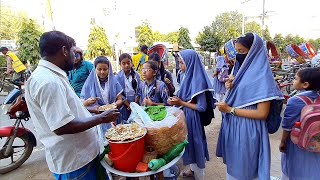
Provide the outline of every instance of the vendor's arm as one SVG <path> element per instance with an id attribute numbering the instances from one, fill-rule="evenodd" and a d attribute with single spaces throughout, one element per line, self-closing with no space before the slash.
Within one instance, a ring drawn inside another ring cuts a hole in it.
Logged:
<path id="1" fill-rule="evenodd" d="M 98 115 L 93 116 L 85 118 L 82 118 L 76 117 L 71 121 L 65 125 L 53 131 L 55 134 L 59 135 L 68 134 L 72 134 L 79 133 L 98 125 L 104 123 L 109 123 L 117 120 L 120 114 L 118 110 L 107 110 L 109 111 L 104 111 L 104 112 Z"/>
<path id="2" fill-rule="evenodd" d="M 262 102 L 257 104 L 257 109 L 243 109 L 235 108 L 235 116 L 243 117 L 251 119 L 260 120 L 266 120 L 268 116 L 270 109 L 270 101 L 265 101 L 267 102 Z M 226 113 L 230 113 L 232 109 L 233 108 L 223 102 L 218 102 L 220 103 L 216 103 L 217 106 L 221 112 Z"/>
<path id="3" fill-rule="evenodd" d="M 102 123 L 108 123 L 114 121 L 118 118 L 119 114 L 118 110 L 111 110 L 95 116 L 83 117 L 75 117 L 71 111 L 73 107 L 69 107 L 68 102 L 68 96 L 67 91 L 63 85 L 52 82 L 47 82 L 47 84 L 43 85 L 38 91 L 37 95 L 31 100 L 39 102 L 40 107 L 46 121 L 51 131 L 58 135 L 69 134 L 73 134 L 82 132 L 95 126 Z M 56 91 L 52 91 L 53 88 Z"/>

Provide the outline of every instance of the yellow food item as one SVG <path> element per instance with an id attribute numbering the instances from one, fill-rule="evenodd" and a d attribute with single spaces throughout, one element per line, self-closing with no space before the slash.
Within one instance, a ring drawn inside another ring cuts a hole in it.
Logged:
<path id="1" fill-rule="evenodd" d="M 107 104 L 109 105 L 104 105 L 99 107 L 98 110 L 101 111 L 106 111 L 111 109 L 115 109 L 118 107 L 114 104 Z"/>
<path id="2" fill-rule="evenodd" d="M 131 124 L 120 124 L 109 129 L 106 134 L 106 138 L 109 140 L 114 141 L 126 141 L 133 140 L 133 139 L 141 137 L 145 135 L 147 130 L 144 128 L 135 123 Z"/>

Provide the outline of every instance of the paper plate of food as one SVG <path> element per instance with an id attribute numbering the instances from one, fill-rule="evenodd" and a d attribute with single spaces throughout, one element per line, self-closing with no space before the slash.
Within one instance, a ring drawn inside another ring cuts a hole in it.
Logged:
<path id="1" fill-rule="evenodd" d="M 97 109 L 101 112 L 113 109 L 116 109 L 117 108 L 116 104 L 112 103 L 114 104 L 110 104 L 97 107 L 99 108 Z"/>

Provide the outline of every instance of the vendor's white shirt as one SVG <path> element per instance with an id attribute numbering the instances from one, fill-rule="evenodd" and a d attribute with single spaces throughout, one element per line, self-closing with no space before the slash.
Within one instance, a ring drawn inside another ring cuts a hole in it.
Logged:
<path id="1" fill-rule="evenodd" d="M 99 154 L 99 148 L 97 128 L 95 127 L 83 132 L 75 134 L 69 134 L 58 136 L 53 131 L 65 125 L 71 121 L 76 117 L 90 117 L 91 115 L 84 106 L 70 85 L 65 72 L 53 64 L 45 60 L 40 60 L 39 65 L 27 82 L 25 95 L 29 111 L 39 139 L 45 145 L 46 158 L 48 166 L 51 172 L 59 174 L 65 174 L 79 169 L 93 160 Z"/>

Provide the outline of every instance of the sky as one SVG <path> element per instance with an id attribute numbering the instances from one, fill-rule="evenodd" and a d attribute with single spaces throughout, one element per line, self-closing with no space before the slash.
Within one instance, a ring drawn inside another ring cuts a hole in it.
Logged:
<path id="1" fill-rule="evenodd" d="M 131 45 L 134 40 L 134 27 L 146 20 L 151 24 L 152 30 L 167 33 L 172 31 L 176 31 L 182 26 L 189 28 L 191 39 L 194 39 L 204 26 L 208 25 L 221 13 L 236 10 L 248 17 L 249 21 L 255 20 L 256 22 L 261 23 L 261 19 L 249 17 L 262 15 L 263 0 L 249 0 L 249 2 L 241 3 L 246 0 L 163 0 L 159 1 L 141 0 L 82 0 L 51 0 L 51 4 L 53 11 L 53 18 L 56 29 L 64 32 L 74 38 L 80 46 L 85 46 L 90 30 L 90 21 L 94 16 L 96 23 L 105 27 L 110 43 L 115 43 Z M 293 0 L 265 0 L 265 10 L 269 16 L 266 19 L 264 24 L 268 26 L 272 36 L 276 33 L 299 35 L 307 39 L 320 37 L 320 20 L 319 1 L 315 0 L 305 0 L 301 1 Z M 23 10 L 27 12 L 31 18 L 38 19 L 41 24 L 45 13 L 45 4 L 46 0 L 11 0 L 11 4 L 18 10 Z M 45 23 L 49 31 L 51 25 Z"/>

